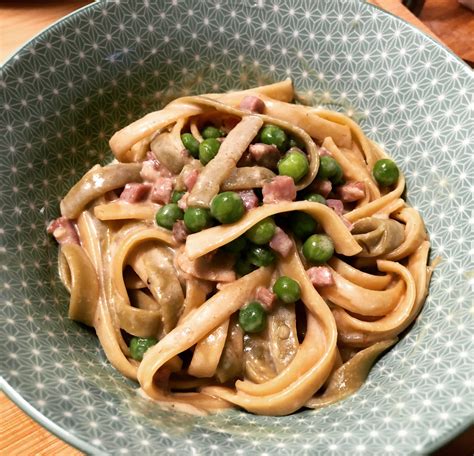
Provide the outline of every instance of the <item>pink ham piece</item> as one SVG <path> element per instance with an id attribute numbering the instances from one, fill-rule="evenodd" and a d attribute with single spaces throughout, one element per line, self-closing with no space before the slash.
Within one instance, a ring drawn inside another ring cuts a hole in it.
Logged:
<path id="1" fill-rule="evenodd" d="M 272 310 L 274 302 L 276 301 L 276 295 L 271 291 L 267 288 L 261 286 L 257 288 L 255 297 L 262 305 L 267 312 L 269 312 Z"/>
<path id="2" fill-rule="evenodd" d="M 172 229 L 172 233 L 173 237 L 176 241 L 177 242 L 181 243 L 185 242 L 188 235 L 189 234 L 187 230 L 183 220 L 177 220 L 173 225 Z"/>
<path id="3" fill-rule="evenodd" d="M 341 219 L 345 225 L 349 230 L 349 231 L 353 228 L 353 224 L 346 219 L 343 215 L 344 211 L 344 206 L 342 201 L 337 199 L 327 199 L 326 202 L 327 206 L 334 210 L 336 213 Z"/>
<path id="4" fill-rule="evenodd" d="M 270 241 L 269 246 L 275 251 L 284 257 L 288 256 L 293 246 L 293 242 L 285 232 L 281 228 L 277 227 L 274 235 Z"/>
<path id="5" fill-rule="evenodd" d="M 259 98 L 255 96 L 249 95 L 251 96 L 245 96 L 241 101 L 239 106 L 241 110 L 249 111 L 262 114 L 264 112 L 265 108 L 265 103 Z"/>
<path id="6" fill-rule="evenodd" d="M 259 203 L 259 200 L 257 196 L 254 192 L 253 190 L 246 190 L 238 192 L 238 193 L 243 202 L 245 209 L 248 211 L 256 207 L 258 207 Z"/>
<path id="7" fill-rule="evenodd" d="M 143 161 L 142 169 L 140 175 L 144 181 L 153 182 L 161 177 L 171 177 L 173 176 L 171 172 L 164 165 L 158 161 L 152 152 L 147 153 L 147 160 Z"/>
<path id="8" fill-rule="evenodd" d="M 335 284 L 333 276 L 331 270 L 326 266 L 319 266 L 317 267 L 312 267 L 306 271 L 309 278 L 314 287 L 321 287 L 330 286 Z"/>
<path id="9" fill-rule="evenodd" d="M 270 169 L 275 169 L 280 158 L 280 153 L 278 149 L 274 144 L 270 145 L 262 143 L 258 143 L 254 144 L 251 144 L 248 149 L 252 158 L 254 159 L 256 163 L 262 166 L 266 167 Z"/>
<path id="10" fill-rule="evenodd" d="M 199 174 L 199 170 L 195 169 L 190 169 L 184 176 L 183 180 L 187 190 L 190 192 L 194 186 L 198 178 Z"/>
<path id="11" fill-rule="evenodd" d="M 154 183 L 151 191 L 150 200 L 155 203 L 161 204 L 165 204 L 169 203 L 171 196 L 173 188 L 173 181 L 171 178 L 163 177 L 158 177 Z"/>
<path id="12" fill-rule="evenodd" d="M 239 122 L 241 119 L 237 117 L 228 117 L 224 118 L 220 127 L 220 129 L 226 133 L 226 134 L 230 132 Z"/>
<path id="13" fill-rule="evenodd" d="M 152 187 L 152 184 L 134 183 L 127 183 L 124 188 L 120 195 L 120 199 L 127 202 L 131 203 L 135 203 L 144 200 L 148 195 Z"/>
<path id="14" fill-rule="evenodd" d="M 65 244 L 80 244 L 78 235 L 73 222 L 69 219 L 63 216 L 51 222 L 47 228 L 47 232 L 55 237 L 56 240 L 60 245 Z"/>
<path id="15" fill-rule="evenodd" d="M 344 207 L 343 203 L 341 200 L 337 199 L 327 199 L 326 202 L 327 206 L 334 210 L 335 211 L 337 215 L 341 216 L 343 215 Z"/>
<path id="16" fill-rule="evenodd" d="M 242 156 L 238 162 L 237 166 L 240 167 L 253 166 L 256 164 L 255 163 L 251 154 L 249 150 L 247 149 L 242 155 Z"/>
<path id="17" fill-rule="evenodd" d="M 177 204 L 178 204 L 178 207 L 183 210 L 183 211 L 187 209 L 187 201 L 190 193 L 188 192 L 186 192 L 180 199 Z"/>
<path id="18" fill-rule="evenodd" d="M 284 201 L 291 201 L 295 200 L 296 196 L 296 188 L 294 182 L 292 178 L 288 176 L 275 176 L 271 181 L 264 184 L 262 189 L 263 199 L 263 203 L 267 204 L 271 204 L 278 203 Z"/>
<path id="19" fill-rule="evenodd" d="M 355 182 L 350 182 L 340 186 L 337 191 L 340 197 L 343 202 L 354 202 L 359 200 L 365 197 L 365 183 L 360 181 L 353 181 Z"/>
<path id="20" fill-rule="evenodd" d="M 332 184 L 330 180 L 324 179 L 319 180 L 319 179 L 314 181 L 311 185 L 311 189 L 326 198 L 332 190 Z"/>

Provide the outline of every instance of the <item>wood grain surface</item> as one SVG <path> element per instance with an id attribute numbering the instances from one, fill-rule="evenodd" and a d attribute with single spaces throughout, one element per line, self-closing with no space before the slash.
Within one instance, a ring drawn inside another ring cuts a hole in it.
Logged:
<path id="1" fill-rule="evenodd" d="M 23 412 L 1 392 L 0 395 L 0 456 L 44 456 L 48 455 L 61 456 L 78 456 L 83 454 L 54 436 L 34 421 Z"/>
<path id="2" fill-rule="evenodd" d="M 474 14 L 453 0 L 426 0 L 421 16 L 422 22 L 401 5 L 399 0 L 371 0 L 372 3 L 406 20 L 442 42 L 464 59 L 474 63 Z M 80 0 L 54 1 L 17 1 L 0 1 L 0 64 L 6 60 L 13 52 L 38 33 L 62 17 L 91 2 Z M 0 393 L 0 456 L 30 456 L 35 455 L 74 456 L 83 454 L 55 437 L 26 415 L 2 393 Z M 433 455 L 437 456 L 465 456 L 474 454 L 474 430 L 472 427 Z"/>
<path id="3" fill-rule="evenodd" d="M 454 0 L 430 0 L 425 2 L 425 6 L 421 13 L 420 18 L 437 36 L 441 37 L 443 42 L 459 56 L 470 63 L 474 65 L 474 13 L 466 7 L 460 6 L 458 2 Z"/>

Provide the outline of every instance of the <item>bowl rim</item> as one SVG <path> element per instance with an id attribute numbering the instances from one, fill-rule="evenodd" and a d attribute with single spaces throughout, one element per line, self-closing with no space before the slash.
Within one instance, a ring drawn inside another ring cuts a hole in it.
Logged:
<path id="1" fill-rule="evenodd" d="M 109 453 L 103 451 L 81 438 L 76 436 L 47 417 L 30 403 L 0 375 L 0 390 L 22 411 L 49 432 L 73 447 L 90 455 L 107 456 Z M 30 45 L 34 44 L 48 34 L 54 33 L 59 26 L 66 23 L 77 15 L 82 15 L 86 10 L 99 9 L 108 2 L 104 0 L 92 0 L 90 4 L 85 5 L 61 18 L 47 26 L 11 53 L 0 67 L 3 71 L 21 59 L 22 53 L 26 51 Z M 383 15 L 389 16 L 393 20 L 398 21 L 415 33 L 429 40 L 435 46 L 440 48 L 445 52 L 474 80 L 474 70 L 448 47 L 447 45 L 421 30 L 406 20 L 367 1 L 357 0 L 351 2 L 364 3 L 364 7 L 378 11 Z M 471 416 L 467 416 L 461 421 L 445 431 L 426 444 L 420 451 L 424 454 L 430 453 L 440 448 L 468 429 L 474 423 L 474 411 Z M 415 455 L 415 450 L 411 453 Z"/>
<path id="2" fill-rule="evenodd" d="M 96 7 L 100 4 L 102 0 L 91 0 L 91 3 L 85 5 L 77 9 L 58 19 L 41 30 L 38 33 L 15 49 L 9 54 L 4 62 L 0 64 L 0 69 L 4 69 L 11 64 L 20 59 L 19 54 L 24 50 L 31 44 L 35 42 L 48 33 L 59 25 L 68 20 L 74 16 L 81 13 L 85 10 L 89 8 Z"/>
<path id="3" fill-rule="evenodd" d="M 76 436 L 47 417 L 37 409 L 19 393 L 2 377 L 0 377 L 0 390 L 22 411 L 49 432 L 75 448 L 88 454 L 100 456 L 106 456 L 108 453 L 103 452 L 96 447 L 90 444 L 86 441 Z"/>
<path id="4" fill-rule="evenodd" d="M 403 23 L 416 33 L 430 40 L 435 46 L 439 47 L 448 53 L 452 57 L 461 64 L 467 70 L 467 74 L 474 78 L 474 70 L 460 57 L 456 54 L 443 42 L 426 33 L 405 19 L 398 16 L 389 11 L 387 11 L 377 5 L 373 4 L 368 1 L 363 2 L 370 7 L 379 11 Z"/>

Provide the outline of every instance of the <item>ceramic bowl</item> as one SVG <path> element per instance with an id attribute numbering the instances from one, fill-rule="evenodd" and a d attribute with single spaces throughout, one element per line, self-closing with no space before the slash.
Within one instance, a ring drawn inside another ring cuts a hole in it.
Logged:
<path id="1" fill-rule="evenodd" d="M 0 359 L 4 390 L 18 405 L 52 432 L 83 451 L 93 454 L 256 454 L 397 454 L 426 453 L 459 433 L 472 419 L 473 295 L 473 266 L 474 82 L 473 72 L 444 47 L 402 21 L 360 1 L 261 0 L 257 1 L 118 1 L 90 5 L 60 21 L 27 44 L 4 65 L 0 81 L 1 134 L 0 139 L 1 338 Z M 58 201 L 89 167 L 110 160 L 108 140 L 115 131 L 180 94 L 226 91 L 279 80 L 291 76 L 300 95 L 316 105 L 323 104 L 348 113 L 360 122 L 367 135 L 382 144 L 407 176 L 408 201 L 422 213 L 432 242 L 431 258 L 440 257 L 423 312 L 399 343 L 376 364 L 362 390 L 342 402 L 319 411 L 302 411 L 286 417 L 264 417 L 236 411 L 205 417 L 195 417 L 161 410 L 157 405 L 136 397 L 136 385 L 120 376 L 106 360 L 93 332 L 67 319 L 68 296 L 57 276 L 57 247 L 45 232 L 45 224 L 58 215 Z"/>

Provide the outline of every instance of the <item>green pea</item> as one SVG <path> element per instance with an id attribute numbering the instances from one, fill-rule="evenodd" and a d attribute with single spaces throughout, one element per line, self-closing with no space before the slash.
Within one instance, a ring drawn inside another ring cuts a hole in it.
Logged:
<path id="1" fill-rule="evenodd" d="M 399 170 L 396 164 L 392 160 L 388 159 L 379 159 L 375 164 L 373 168 L 373 175 L 376 180 L 380 185 L 385 186 L 390 186 L 394 184 L 398 181 L 399 175 Z"/>
<path id="2" fill-rule="evenodd" d="M 244 276 L 248 274 L 253 271 L 255 267 L 248 259 L 240 258 L 235 262 L 234 269 L 236 273 L 240 276 Z"/>
<path id="3" fill-rule="evenodd" d="M 178 202 L 182 197 L 185 193 L 184 191 L 180 191 L 174 190 L 171 197 L 171 203 L 178 203 Z"/>
<path id="4" fill-rule="evenodd" d="M 172 229 L 174 223 L 178 220 L 183 219 L 183 213 L 182 209 L 180 209 L 176 203 L 171 203 L 162 207 L 157 211 L 156 216 L 156 223 L 160 226 L 168 229 Z"/>
<path id="5" fill-rule="evenodd" d="M 302 252 L 303 250 L 303 254 L 308 261 L 314 263 L 325 263 L 333 256 L 334 252 L 334 246 L 332 241 L 330 237 L 326 235 L 322 234 L 313 234 L 304 242 Z"/>
<path id="6" fill-rule="evenodd" d="M 322 179 L 328 179 L 334 181 L 341 180 L 343 177 L 343 172 L 342 168 L 338 162 L 334 158 L 330 156 L 322 156 L 320 159 L 320 163 L 318 171 L 317 178 Z"/>
<path id="7" fill-rule="evenodd" d="M 217 195 L 212 199 L 210 208 L 212 216 L 220 222 L 224 224 L 233 223 L 239 220 L 245 214 L 245 208 L 242 199 L 236 192 L 228 191 L 229 192 L 224 192 Z"/>
<path id="8" fill-rule="evenodd" d="M 274 125 L 268 124 L 263 127 L 260 133 L 260 141 L 265 144 L 274 145 L 282 152 L 286 150 L 288 146 L 288 139 L 286 133 L 280 128 Z"/>
<path id="9" fill-rule="evenodd" d="M 158 342 L 156 338 L 150 337 L 148 338 L 132 337 L 129 344 L 130 354 L 132 358 L 138 361 L 142 361 L 144 355 L 147 350 Z"/>
<path id="10" fill-rule="evenodd" d="M 246 239 L 242 236 L 238 238 L 237 238 L 221 247 L 223 250 L 229 253 L 236 254 L 240 254 L 246 247 L 248 243 Z"/>
<path id="11" fill-rule="evenodd" d="M 219 150 L 221 143 L 217 139 L 213 138 L 208 138 L 210 139 L 206 139 L 199 144 L 199 159 L 204 166 L 213 159 L 217 154 Z"/>
<path id="12" fill-rule="evenodd" d="M 215 138 L 223 137 L 224 133 L 220 130 L 212 125 L 208 125 L 202 130 L 201 134 L 204 139 Z"/>
<path id="13" fill-rule="evenodd" d="M 304 199 L 311 202 L 316 202 L 322 204 L 326 204 L 326 199 L 321 195 L 316 193 L 313 193 L 306 195 Z"/>
<path id="14" fill-rule="evenodd" d="M 262 305 L 259 301 L 252 301 L 244 307 L 240 309 L 239 314 L 239 324 L 243 331 L 247 333 L 256 333 L 260 332 L 265 329 L 267 317 L 266 318 L 266 313 Z"/>
<path id="15" fill-rule="evenodd" d="M 181 135 L 181 140 L 184 146 L 194 158 L 198 158 L 199 154 L 199 143 L 195 137 L 190 133 L 185 133 Z"/>
<path id="16" fill-rule="evenodd" d="M 250 247 L 247 258 L 250 263 L 258 267 L 270 266 L 275 260 L 275 255 L 270 249 L 260 246 L 254 245 Z"/>
<path id="17" fill-rule="evenodd" d="M 292 177 L 295 182 L 297 182 L 304 176 L 308 173 L 309 167 L 309 163 L 307 158 L 305 154 L 299 149 L 295 147 L 289 150 L 279 161 L 277 166 L 279 175 L 283 175 L 287 176 Z"/>
<path id="18" fill-rule="evenodd" d="M 301 290 L 298 282 L 286 276 L 280 276 L 275 282 L 273 286 L 273 291 L 280 300 L 287 304 L 292 303 L 300 299 L 301 294 Z"/>
<path id="19" fill-rule="evenodd" d="M 211 214 L 209 209 L 196 207 L 189 207 L 184 213 L 184 222 L 187 229 L 191 232 L 197 232 L 202 230 L 210 226 L 212 221 Z"/>
<path id="20" fill-rule="evenodd" d="M 339 166 L 336 168 L 336 172 L 334 175 L 331 180 L 334 185 L 343 185 L 345 182 L 343 171 L 341 166 Z"/>
<path id="21" fill-rule="evenodd" d="M 292 136 L 289 140 L 289 148 L 296 147 L 302 150 L 305 149 L 305 144 L 300 138 Z"/>
<path id="22" fill-rule="evenodd" d="M 305 239 L 312 234 L 314 234 L 319 224 L 308 214 L 304 212 L 296 211 L 290 214 L 289 219 L 289 225 L 295 235 L 299 238 Z"/>
<path id="23" fill-rule="evenodd" d="M 269 217 L 262 220 L 256 224 L 245 233 L 246 237 L 252 242 L 256 244 L 261 245 L 268 243 L 274 235 L 276 230 L 276 225 L 272 218 Z"/>

